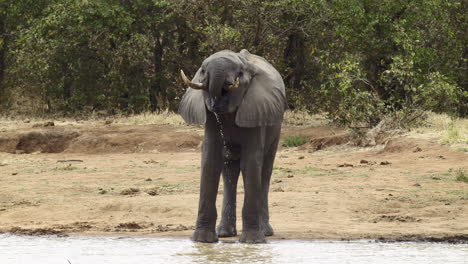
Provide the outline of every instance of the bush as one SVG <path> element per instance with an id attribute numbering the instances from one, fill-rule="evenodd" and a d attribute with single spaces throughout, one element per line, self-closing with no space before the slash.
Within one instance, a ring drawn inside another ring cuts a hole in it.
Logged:
<path id="1" fill-rule="evenodd" d="M 284 137 L 282 142 L 282 146 L 287 147 L 295 147 L 303 145 L 309 142 L 310 140 L 308 137 L 300 135 L 291 135 L 293 136 L 288 136 Z"/>
<path id="2" fill-rule="evenodd" d="M 462 182 L 468 183 L 468 176 L 465 169 L 461 168 L 460 168 L 456 170 L 455 171 L 456 180 Z"/>
<path id="3" fill-rule="evenodd" d="M 364 123 L 373 127 L 388 115 L 412 116 L 415 111 L 428 110 L 462 116 L 468 114 L 468 81 L 466 73 L 466 3 L 460 0 L 368 1 L 353 0 L 349 1 L 294 0 L 274 1 L 235 0 L 211 1 L 209 5 L 202 1 L 149 0 L 133 1 L 20 0 L 16 1 L 0 1 L 0 107 L 25 109 L 25 105 L 37 105 L 40 111 L 75 113 L 88 109 L 112 112 L 133 113 L 168 109 L 175 110 L 184 91 L 178 72 L 181 68 L 193 74 L 206 56 L 223 49 L 240 50 L 244 48 L 264 57 L 276 67 L 284 78 L 290 108 L 309 111 L 313 113 L 327 112 L 331 118 L 342 124 Z M 23 102 L 26 97 L 36 102 L 31 104 Z"/>

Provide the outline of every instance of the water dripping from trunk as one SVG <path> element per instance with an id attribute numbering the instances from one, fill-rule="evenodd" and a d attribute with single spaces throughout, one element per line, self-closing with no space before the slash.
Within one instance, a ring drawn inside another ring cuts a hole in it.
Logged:
<path id="1" fill-rule="evenodd" d="M 226 140 L 224 132 L 224 128 L 222 124 L 220 116 L 216 113 L 214 113 L 215 117 L 217 121 L 219 131 L 223 142 L 223 146 L 224 152 L 226 152 L 230 151 L 228 149 Z M 225 160 L 224 161 L 224 165 L 227 165 L 228 162 L 224 156 Z M 224 155 L 226 153 L 223 153 L 223 154 Z"/>

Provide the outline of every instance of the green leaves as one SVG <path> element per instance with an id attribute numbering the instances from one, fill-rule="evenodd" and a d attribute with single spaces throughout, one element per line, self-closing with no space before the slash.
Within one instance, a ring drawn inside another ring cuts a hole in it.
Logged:
<path id="1" fill-rule="evenodd" d="M 342 1 L 302 0 L 267 1 L 239 0 L 201 1 L 152 0 L 130 1 L 23 0 L 13 1 L 0 0 L 0 65 L 5 65 L 4 81 L 0 81 L 0 104 L 26 93 L 39 105 L 48 104 L 50 111 L 76 112 L 85 109 L 102 109 L 127 112 L 153 110 L 164 108 L 177 109 L 178 101 L 184 91 L 177 74 L 181 68 L 189 72 L 195 72 L 202 60 L 212 53 L 224 49 L 240 50 L 245 48 L 268 59 L 284 76 L 290 106 L 315 112 L 326 111 L 334 119 L 342 123 L 365 122 L 372 125 L 387 114 L 398 111 L 412 111 L 416 108 L 447 112 L 460 115 L 468 115 L 466 41 L 466 1 L 424 0 L 360 0 Z"/>

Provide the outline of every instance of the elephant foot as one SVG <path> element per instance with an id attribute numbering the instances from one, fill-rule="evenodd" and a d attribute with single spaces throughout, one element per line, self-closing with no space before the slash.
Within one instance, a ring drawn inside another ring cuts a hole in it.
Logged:
<path id="1" fill-rule="evenodd" d="M 234 225 L 226 224 L 221 223 L 217 228 L 217 233 L 219 237 L 233 237 L 237 235 L 236 227 L 234 223 Z"/>
<path id="2" fill-rule="evenodd" d="M 243 231 L 239 239 L 239 242 L 244 243 L 266 243 L 266 239 L 263 231 Z"/>
<path id="3" fill-rule="evenodd" d="M 214 231 L 212 231 L 204 229 L 196 229 L 191 238 L 192 240 L 196 242 L 211 243 L 218 242 L 218 237 Z"/>
<path id="4" fill-rule="evenodd" d="M 269 223 L 265 223 L 262 225 L 262 229 L 266 237 L 267 236 L 273 236 L 274 232 L 272 227 Z"/>

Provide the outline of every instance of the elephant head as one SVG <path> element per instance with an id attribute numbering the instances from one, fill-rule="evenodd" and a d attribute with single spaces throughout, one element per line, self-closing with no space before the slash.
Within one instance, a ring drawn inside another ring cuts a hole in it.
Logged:
<path id="1" fill-rule="evenodd" d="M 184 83 L 189 87 L 183 97 L 179 107 L 179 112 L 187 123 L 203 125 L 206 121 L 206 110 L 217 114 L 236 113 L 236 124 L 241 127 L 271 126 L 282 122 L 284 110 L 287 108 L 284 84 L 280 75 L 267 61 L 260 57 L 249 53 L 246 49 L 238 53 L 226 50 L 218 52 L 205 59 L 191 81 L 186 76 L 182 70 L 181 73 Z"/>

